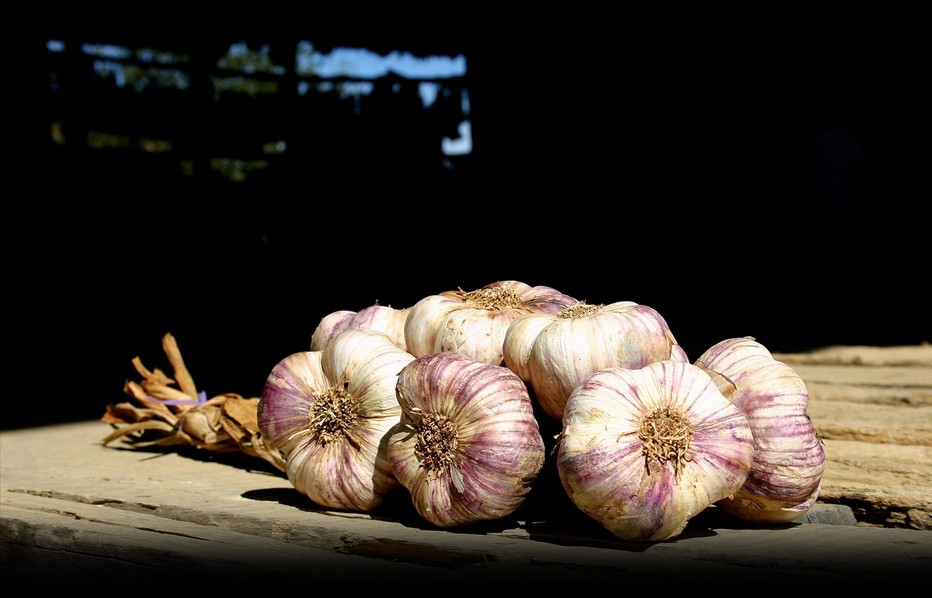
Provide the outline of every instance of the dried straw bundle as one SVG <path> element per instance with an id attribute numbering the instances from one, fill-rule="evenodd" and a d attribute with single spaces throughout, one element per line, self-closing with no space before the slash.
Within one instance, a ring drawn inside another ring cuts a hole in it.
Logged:
<path id="1" fill-rule="evenodd" d="M 108 405 L 100 421 L 113 425 L 114 431 L 102 440 L 104 445 L 119 439 L 135 447 L 162 446 L 191 446 L 219 453 L 240 451 L 250 456 L 261 458 L 284 472 L 284 460 L 279 451 L 268 448 L 263 441 L 257 425 L 258 397 L 246 398 L 234 393 L 223 393 L 207 400 L 205 393 L 199 393 L 181 355 L 176 339 L 167 332 L 162 341 L 163 349 L 174 371 L 174 378 L 169 377 L 161 369 L 148 370 L 137 355 L 131 362 L 142 378 L 139 382 L 127 381 L 123 391 L 130 397 L 129 401 Z"/>

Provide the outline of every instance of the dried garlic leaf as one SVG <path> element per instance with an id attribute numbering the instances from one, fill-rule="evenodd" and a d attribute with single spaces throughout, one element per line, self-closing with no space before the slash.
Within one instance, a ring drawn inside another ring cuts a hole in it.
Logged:
<path id="1" fill-rule="evenodd" d="M 109 405 L 100 420 L 116 429 L 102 441 L 105 445 L 120 439 L 135 447 L 156 446 L 190 445 L 217 453 L 239 451 L 264 459 L 284 472 L 284 461 L 279 452 L 269 450 L 259 438 L 257 419 L 258 398 L 245 399 L 240 395 L 232 393 L 221 394 L 207 400 L 200 394 L 185 364 L 176 340 L 172 334 L 166 333 L 162 340 L 163 349 L 174 370 L 174 379 L 167 376 L 161 369 L 147 369 L 139 357 L 133 358 L 132 363 L 142 380 L 125 382 L 124 391 L 130 397 L 130 401 Z"/>
<path id="2" fill-rule="evenodd" d="M 182 392 L 193 398 L 197 397 L 198 393 L 192 377 L 186 367 L 176 340 L 170 333 L 166 333 L 163 338 L 163 348 L 168 358 L 174 369 L 175 377 Z"/>
<path id="3" fill-rule="evenodd" d="M 269 448 L 265 443 L 259 430 L 257 413 L 259 398 L 255 397 L 247 399 L 237 395 L 228 395 L 222 406 L 221 415 L 221 424 L 230 436 L 235 440 L 242 451 L 248 455 L 261 458 L 270 463 L 280 471 L 285 471 L 285 460 L 280 451 Z"/>
<path id="4" fill-rule="evenodd" d="M 131 360 L 136 370 L 144 380 L 160 383 L 167 385 L 173 384 L 174 380 L 165 375 L 163 371 L 157 368 L 151 371 L 148 370 L 142 363 L 140 357 L 136 356 Z"/>
<path id="5" fill-rule="evenodd" d="M 174 414 L 166 413 L 160 409 L 154 409 L 136 406 L 125 402 L 108 406 L 102 419 L 107 423 L 132 423 L 140 421 L 155 420 L 162 420 L 174 427 L 177 422 L 177 418 Z"/>
<path id="6" fill-rule="evenodd" d="M 121 438 L 128 441 L 137 446 L 142 444 L 131 440 L 123 437 L 147 430 L 158 430 L 174 434 L 176 431 L 174 427 L 164 422 L 155 420 L 149 420 L 126 425 L 116 428 L 113 432 L 103 439 L 102 443 L 106 445 L 115 440 Z"/>

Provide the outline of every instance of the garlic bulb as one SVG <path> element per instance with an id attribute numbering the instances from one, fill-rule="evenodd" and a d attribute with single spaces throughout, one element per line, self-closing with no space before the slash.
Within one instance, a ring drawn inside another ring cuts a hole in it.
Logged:
<path id="1" fill-rule="evenodd" d="M 544 464 L 545 448 L 526 385 L 507 368 L 478 361 L 459 353 L 441 352 L 419 357 L 403 368 L 398 376 L 396 392 L 404 414 L 389 441 L 388 452 L 393 474 L 411 493 L 413 505 L 422 518 L 438 527 L 452 527 L 479 521 L 502 518 L 514 512 L 525 500 Z"/>
<path id="2" fill-rule="evenodd" d="M 437 352 L 450 351 L 464 354 L 476 360 L 495 365 L 503 365 L 502 345 L 508 326 L 520 316 L 531 313 L 555 313 L 578 301 L 550 287 L 529 285 L 519 281 L 507 280 L 492 283 L 474 291 L 448 291 L 422 298 L 411 307 L 405 324 L 404 333 L 407 351 L 418 357 Z"/>
<path id="3" fill-rule="evenodd" d="M 322 350 L 297 353 L 285 358 L 273 368 L 260 397 L 257 416 L 260 433 L 267 445 L 283 453 L 288 479 L 297 490 L 319 505 L 330 508 L 358 511 L 369 511 L 381 505 L 388 496 L 399 487 L 387 458 L 386 444 L 390 430 L 400 421 L 401 409 L 395 396 L 395 386 L 398 372 L 415 358 L 393 344 L 386 334 L 361 328 L 338 333 Z"/>
<path id="4" fill-rule="evenodd" d="M 670 359 L 686 362 L 685 353 L 677 343 L 664 318 L 653 308 L 628 301 L 602 305 L 590 305 L 580 301 L 555 313 L 526 314 L 514 321 L 507 331 L 503 343 L 504 363 L 528 383 L 542 409 L 555 420 L 561 420 L 568 395 L 590 374 L 609 367 L 639 368 L 655 361 Z"/>
<path id="5" fill-rule="evenodd" d="M 399 309 L 382 305 L 376 303 L 357 312 L 349 310 L 341 310 L 330 313 L 322 318 L 312 334 L 310 349 L 314 351 L 323 349 L 324 345 L 337 334 L 345 330 L 361 328 L 367 328 L 385 333 L 397 347 L 406 350 L 404 335 L 404 327 L 409 308 Z"/>
<path id="6" fill-rule="evenodd" d="M 748 479 L 735 495 L 718 503 L 720 508 L 742 519 L 758 523 L 786 523 L 801 517 L 814 505 L 820 492 L 825 463 L 824 447 L 807 413 L 808 391 L 802 378 L 788 365 L 775 359 L 766 347 L 750 337 L 727 339 L 715 344 L 697 359 L 696 364 L 710 373 L 724 395 L 742 410 L 748 420 L 754 437 L 755 453 Z"/>
<path id="7" fill-rule="evenodd" d="M 742 412 L 722 395 L 709 375 L 695 365 L 676 360 L 657 361 L 637 370 L 615 367 L 595 372 L 570 394 L 563 413 L 563 422 L 557 445 L 557 467 L 560 480 L 572 503 L 617 537 L 632 541 L 660 541 L 680 535 L 690 519 L 709 506 L 739 490 L 748 475 L 754 450 L 750 427 Z"/>

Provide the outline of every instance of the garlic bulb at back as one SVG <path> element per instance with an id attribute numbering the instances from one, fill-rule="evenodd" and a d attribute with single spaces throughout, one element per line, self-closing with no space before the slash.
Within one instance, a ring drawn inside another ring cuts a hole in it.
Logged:
<path id="1" fill-rule="evenodd" d="M 685 361 L 685 353 L 677 343 L 664 318 L 652 308 L 629 301 L 623 301 L 604 305 L 593 305 L 579 302 L 554 313 L 537 313 L 521 316 L 507 330 L 503 343 L 504 363 L 527 382 L 540 406 L 552 419 L 561 420 L 568 395 L 590 374 L 609 367 L 639 368 L 655 361 L 670 359 Z"/>
<path id="2" fill-rule="evenodd" d="M 385 333 L 397 347 L 406 350 L 404 335 L 404 328 L 409 308 L 397 309 L 390 306 L 375 304 L 362 309 L 357 312 L 349 310 L 339 310 L 326 315 L 322 318 L 312 334 L 310 349 L 314 351 L 321 350 L 327 342 L 339 333 L 345 330 L 361 328 L 367 328 Z"/>
<path id="3" fill-rule="evenodd" d="M 520 281 L 506 280 L 492 283 L 472 291 L 448 291 L 424 297 L 412 306 L 405 323 L 404 334 L 407 350 L 417 357 L 437 352 L 448 351 L 460 353 L 479 361 L 496 365 L 503 365 L 502 344 L 508 327 L 520 316 L 531 313 L 555 313 L 578 301 L 550 287 L 529 285 Z"/>

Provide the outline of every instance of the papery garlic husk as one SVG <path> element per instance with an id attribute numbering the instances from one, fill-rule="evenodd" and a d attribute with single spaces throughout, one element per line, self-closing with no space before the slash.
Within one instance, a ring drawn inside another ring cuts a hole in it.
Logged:
<path id="1" fill-rule="evenodd" d="M 220 423 L 229 436 L 234 440 L 245 454 L 261 458 L 273 465 L 279 471 L 285 471 L 285 462 L 280 452 L 267 447 L 258 427 L 258 409 L 259 397 L 244 398 L 234 394 L 228 394 L 222 406 Z"/>
<path id="2" fill-rule="evenodd" d="M 604 305 L 593 305 L 580 302 L 553 313 L 528 314 L 517 319 L 507 330 L 503 343 L 504 364 L 526 381 L 544 412 L 555 420 L 561 420 L 567 397 L 589 374 L 611 367 L 639 368 L 656 361 L 671 359 L 687 362 L 685 352 L 675 339 L 666 321 L 655 309 L 629 301 L 622 301 Z"/>
<path id="3" fill-rule="evenodd" d="M 286 474 L 293 487 L 319 505 L 330 508 L 366 512 L 378 507 L 400 486 L 391 471 L 386 445 L 389 432 L 400 421 L 401 409 L 395 396 L 396 374 L 415 357 L 396 346 L 385 334 L 367 328 L 340 332 L 320 351 L 300 352 L 285 358 L 274 367 L 265 385 L 258 407 L 258 424 L 265 443 L 282 452 L 286 462 Z"/>
<path id="4" fill-rule="evenodd" d="M 404 338 L 404 328 L 409 308 L 397 309 L 389 306 L 376 303 L 358 311 L 344 310 L 339 310 L 326 315 L 320 321 L 312 334 L 310 350 L 314 351 L 323 349 L 326 343 L 340 332 L 351 329 L 366 328 L 382 332 L 388 336 L 396 346 L 403 350 L 407 350 Z"/>
<path id="5" fill-rule="evenodd" d="M 681 534 L 690 519 L 712 504 L 738 491 L 749 473 L 754 450 L 750 427 L 742 412 L 722 395 L 709 375 L 696 366 L 681 361 L 668 360 L 655 362 L 636 370 L 616 367 L 595 372 L 570 394 L 564 410 L 562 428 L 557 443 L 557 469 L 564 489 L 574 505 L 620 539 L 638 542 L 663 541 Z"/>
<path id="6" fill-rule="evenodd" d="M 391 435 L 388 452 L 393 474 L 410 492 L 415 509 L 423 519 L 437 526 L 446 528 L 502 518 L 514 512 L 526 499 L 544 464 L 545 447 L 526 384 L 507 368 L 478 361 L 459 353 L 441 352 L 420 357 L 409 364 L 399 373 L 396 392 L 403 411 L 401 421 Z"/>
<path id="7" fill-rule="evenodd" d="M 809 397 L 805 382 L 790 366 L 775 359 L 767 348 L 751 337 L 725 339 L 710 348 L 695 361 L 696 365 L 710 372 L 723 394 L 743 411 L 754 435 L 755 455 L 748 478 L 740 490 L 732 497 L 721 501 L 718 505 L 722 510 L 747 521 L 766 524 L 790 522 L 806 514 L 815 504 L 820 492 L 825 463 L 824 447 L 807 413 Z"/>
<path id="8" fill-rule="evenodd" d="M 503 365 L 502 345 L 507 329 L 518 317 L 532 313 L 556 313 L 565 307 L 578 303 L 575 299 L 548 286 L 532 286 L 520 281 L 506 280 L 492 283 L 472 291 L 448 291 L 424 297 L 412 306 L 406 320 L 404 333 L 407 351 L 418 357 L 437 352 L 449 351 L 463 354 L 476 360 L 495 365 Z"/>

